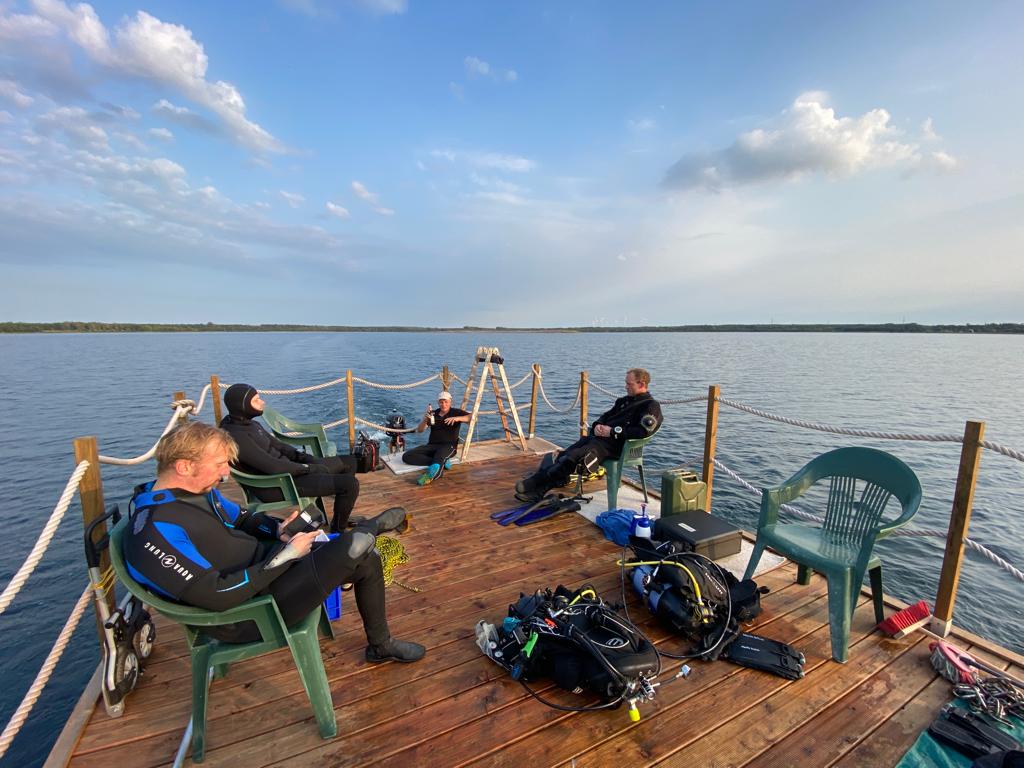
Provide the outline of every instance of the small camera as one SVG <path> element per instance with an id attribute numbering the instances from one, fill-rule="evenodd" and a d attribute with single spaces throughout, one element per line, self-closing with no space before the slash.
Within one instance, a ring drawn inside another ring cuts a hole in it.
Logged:
<path id="1" fill-rule="evenodd" d="M 291 536 L 298 534 L 317 530 L 322 528 L 326 522 L 326 518 L 323 512 L 319 508 L 314 505 L 310 505 L 303 510 L 284 528 L 284 532 Z"/>

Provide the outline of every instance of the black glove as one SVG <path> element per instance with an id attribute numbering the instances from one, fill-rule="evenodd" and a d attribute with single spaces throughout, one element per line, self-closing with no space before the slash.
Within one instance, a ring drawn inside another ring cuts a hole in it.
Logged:
<path id="1" fill-rule="evenodd" d="M 319 464 L 310 464 L 306 465 L 307 469 L 307 474 L 311 475 L 318 474 L 331 474 L 330 469 L 326 466 Z"/>

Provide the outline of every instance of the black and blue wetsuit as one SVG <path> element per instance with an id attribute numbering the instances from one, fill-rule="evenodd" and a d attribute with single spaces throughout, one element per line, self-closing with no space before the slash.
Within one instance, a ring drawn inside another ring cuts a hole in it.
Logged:
<path id="1" fill-rule="evenodd" d="M 346 533 L 314 547 L 308 555 L 268 570 L 264 566 L 284 546 L 278 539 L 278 523 L 274 518 L 242 508 L 215 489 L 206 494 L 194 494 L 178 489 L 152 490 L 152 482 L 137 487 L 133 497 L 131 523 L 124 539 L 124 558 L 132 577 L 156 593 L 182 603 L 216 611 L 233 607 L 258 594 L 272 594 L 287 624 L 292 625 L 312 611 L 338 584 L 353 582 L 357 603 L 370 645 L 384 645 L 390 637 L 385 616 L 384 581 L 380 558 L 373 547 L 354 557 L 351 553 L 352 533 Z M 236 625 L 211 629 L 211 633 L 225 641 L 241 642 L 258 639 L 259 633 L 252 621 Z"/>

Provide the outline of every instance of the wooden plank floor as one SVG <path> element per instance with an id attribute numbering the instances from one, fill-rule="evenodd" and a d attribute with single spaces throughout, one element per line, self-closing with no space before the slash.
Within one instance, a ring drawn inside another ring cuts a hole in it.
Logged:
<path id="1" fill-rule="evenodd" d="M 476 648 L 473 629 L 477 620 L 500 621 L 520 591 L 590 582 L 610 601 L 619 599 L 618 549 L 579 515 L 564 515 L 534 526 L 501 528 L 487 518 L 490 513 L 514 505 L 511 486 L 537 459 L 522 455 L 456 467 L 440 481 L 421 489 L 412 475 L 397 477 L 386 471 L 360 476 L 362 490 L 355 514 L 371 514 L 400 503 L 413 515 L 413 529 L 401 537 L 412 561 L 396 570 L 396 578 L 423 590 L 415 593 L 394 585 L 388 589 L 388 613 L 393 635 L 426 644 L 428 656 L 416 664 L 367 665 L 363 659 L 365 639 L 351 593 L 346 593 L 343 617 L 335 623 L 336 639 L 321 643 L 340 730 L 337 739 L 321 741 L 289 653 L 285 650 L 242 663 L 210 688 L 206 766 L 440 766 L 695 766 L 893 766 L 949 696 L 949 684 L 937 677 L 928 663 L 927 643 L 921 635 L 894 642 L 873 631 L 872 608 L 864 598 L 855 614 L 848 665 L 830 661 L 826 587 L 819 576 L 808 587 L 795 584 L 795 567 L 787 564 L 758 578 L 770 590 L 753 631 L 792 644 L 807 655 L 806 678 L 793 682 L 723 662 L 693 662 L 689 678 L 672 679 L 681 664 L 666 657 L 656 700 L 641 706 L 642 721 L 631 724 L 624 709 L 581 714 L 561 712 L 539 704 Z M 165 766 L 171 763 L 190 713 L 189 667 L 183 635 L 178 628 L 161 621 L 156 649 L 122 719 L 112 720 L 97 706 L 71 756 L 70 766 Z M 631 615 L 662 650 L 679 650 L 680 644 L 659 627 L 629 593 Z M 541 694 L 559 703 L 581 705 L 585 700 L 540 684 Z M 995 658 L 975 649 L 982 656 L 1021 675 L 1020 657 Z"/>

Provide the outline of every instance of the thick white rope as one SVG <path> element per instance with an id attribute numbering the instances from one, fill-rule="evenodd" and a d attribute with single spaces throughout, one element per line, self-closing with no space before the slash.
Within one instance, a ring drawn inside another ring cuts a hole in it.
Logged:
<path id="1" fill-rule="evenodd" d="M 450 374 L 451 378 L 455 381 L 457 381 L 465 386 L 468 386 L 466 381 L 462 379 L 456 374 Z"/>
<path id="2" fill-rule="evenodd" d="M 310 392 L 326 388 L 340 384 L 346 381 L 346 377 L 342 377 L 323 383 L 295 389 L 258 389 L 259 394 L 274 395 L 290 395 Z M 227 388 L 228 385 L 221 384 L 221 388 Z"/>
<path id="3" fill-rule="evenodd" d="M 2 758 L 20 730 L 42 692 L 68 643 L 92 597 L 92 585 L 87 585 L 75 606 L 35 679 L 21 702 L 0 736 L 0 758 Z"/>
<path id="4" fill-rule="evenodd" d="M 206 384 L 201 392 L 198 403 L 191 409 L 191 415 L 195 416 L 202 412 L 207 394 L 211 391 L 211 384 Z"/>
<path id="5" fill-rule="evenodd" d="M 174 428 L 179 420 L 185 418 L 188 414 L 197 412 L 194 401 L 188 400 L 182 400 L 172 403 L 174 412 L 158 439 L 147 452 L 135 458 L 125 459 L 100 455 L 98 457 L 100 463 L 122 466 L 128 466 L 140 464 L 153 457 L 160 439 Z"/>
<path id="6" fill-rule="evenodd" d="M 963 443 L 962 435 L 950 434 L 938 434 L 932 435 L 908 433 L 898 433 L 853 429 L 805 421 L 776 415 L 719 397 L 718 402 L 763 418 L 787 424 L 830 433 L 881 439 Z M 983 440 L 979 444 L 984 447 L 1020 461 L 1024 462 L 1024 454 L 991 441 Z"/>
<path id="7" fill-rule="evenodd" d="M 47 523 L 44 527 L 35 545 L 23 564 L 8 584 L 0 597 L 0 614 L 2 614 L 15 598 L 42 558 L 67 510 L 74 495 L 85 473 L 90 465 L 89 461 L 83 460 L 77 466 L 70 477 Z"/>
<path id="8" fill-rule="evenodd" d="M 574 409 L 579 403 L 582 391 L 582 384 L 578 386 L 573 402 L 567 407 L 563 409 L 560 409 L 553 405 L 546 394 L 543 383 L 543 376 L 538 377 L 539 388 L 542 398 L 549 407 L 556 412 L 561 413 L 565 413 Z"/>
<path id="9" fill-rule="evenodd" d="M 964 546 L 978 553 L 1008 573 L 1020 582 L 1024 583 L 1024 572 L 1017 568 L 1001 557 L 991 551 L 981 544 L 969 538 L 964 538 Z M 933 529 L 901 529 L 894 530 L 890 535 L 895 536 L 933 537 L 947 538 L 947 532 Z M 760 497 L 763 493 L 716 458 L 714 464 L 746 488 Z M 819 523 L 823 523 L 823 518 L 803 511 L 789 504 L 784 504 L 780 507 L 790 514 Z"/>
<path id="10" fill-rule="evenodd" d="M 513 384 L 508 385 L 510 390 L 514 390 L 520 386 L 528 380 L 532 378 L 533 373 L 532 371 L 525 375 L 518 381 Z"/>
<path id="11" fill-rule="evenodd" d="M 398 429 L 379 424 L 357 417 L 355 417 L 355 421 L 359 424 L 375 428 L 386 433 L 410 433 L 416 431 L 416 427 Z"/>
<path id="12" fill-rule="evenodd" d="M 381 384 L 357 377 L 353 377 L 353 381 L 374 388 L 386 390 L 399 390 L 415 388 L 426 384 L 440 378 L 440 374 L 436 374 L 419 381 L 407 384 L 395 385 Z"/>

